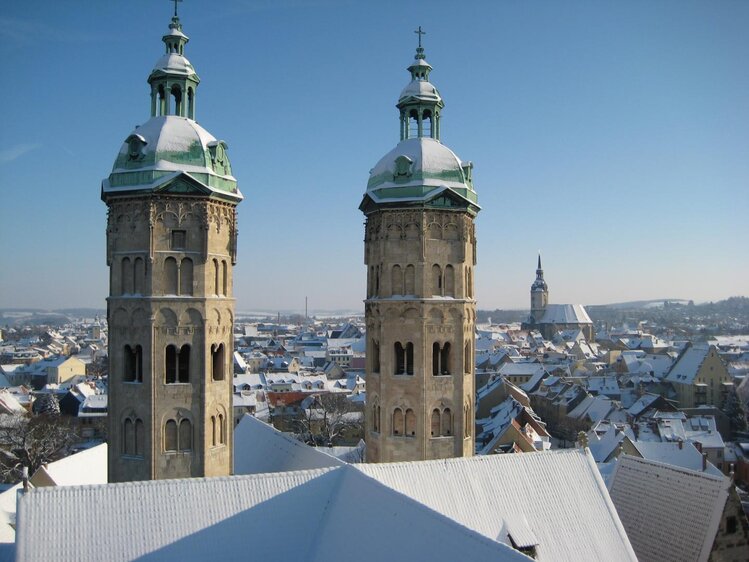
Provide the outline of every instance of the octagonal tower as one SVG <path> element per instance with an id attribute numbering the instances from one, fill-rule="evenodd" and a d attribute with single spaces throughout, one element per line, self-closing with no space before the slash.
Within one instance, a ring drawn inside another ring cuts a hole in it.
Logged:
<path id="1" fill-rule="evenodd" d="M 441 142 L 441 113 L 445 103 L 428 78 L 432 68 L 425 59 L 419 27 L 419 43 L 414 60 L 408 68 L 412 79 L 402 92 L 397 104 L 400 114 L 400 143 L 382 158 L 372 170 L 360 209 L 365 215 L 365 261 L 368 271 L 365 307 L 367 331 L 366 387 L 367 391 L 366 429 L 367 457 L 368 462 L 408 461 L 473 455 L 474 449 L 474 333 L 476 310 L 473 288 L 473 273 L 476 260 L 475 216 L 480 209 L 471 179 L 472 163 L 461 160 Z"/>
<path id="2" fill-rule="evenodd" d="M 108 207 L 107 260 L 110 270 L 110 294 L 108 298 L 109 344 L 109 482 L 152 479 L 228 475 L 232 473 L 232 374 L 234 301 L 232 293 L 232 269 L 236 259 L 237 224 L 235 207 L 242 200 L 226 154 L 227 144 L 213 137 L 194 120 L 199 77 L 183 53 L 187 40 L 176 12 L 163 39 L 166 50 L 147 79 L 151 87 L 151 118 L 126 136 L 110 175 L 102 183 L 101 197 Z"/>

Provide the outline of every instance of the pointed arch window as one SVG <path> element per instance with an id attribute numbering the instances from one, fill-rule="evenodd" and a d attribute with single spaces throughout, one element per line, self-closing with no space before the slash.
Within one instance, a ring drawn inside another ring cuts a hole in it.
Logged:
<path id="1" fill-rule="evenodd" d="M 380 346 L 377 340 L 371 339 L 371 358 L 372 372 L 379 373 L 380 371 Z"/>
<path id="2" fill-rule="evenodd" d="M 403 411 L 399 408 L 395 408 L 393 413 L 392 424 L 392 432 L 394 436 L 399 436 L 404 435 L 404 420 Z"/>
<path id="3" fill-rule="evenodd" d="M 440 435 L 441 427 L 441 417 L 439 409 L 434 408 L 432 412 L 431 417 L 431 436 L 436 437 Z"/>
<path id="4" fill-rule="evenodd" d="M 441 436 L 452 436 L 452 414 L 450 408 L 445 408 L 442 413 L 442 423 Z"/>
<path id="5" fill-rule="evenodd" d="M 171 257 L 167 257 L 164 262 L 165 283 L 164 294 L 171 295 L 177 295 L 179 289 L 178 285 L 179 283 L 177 262 L 175 258 Z"/>
<path id="6" fill-rule="evenodd" d="M 121 289 L 120 293 L 123 295 L 131 294 L 133 286 L 133 274 L 130 257 L 123 257 L 121 264 Z"/>
<path id="7" fill-rule="evenodd" d="M 164 430 L 164 450 L 168 452 L 173 451 L 177 451 L 178 434 L 177 427 L 177 422 L 174 420 L 167 420 Z"/>
<path id="8" fill-rule="evenodd" d="M 391 288 L 392 295 L 400 295 L 404 294 L 403 285 L 403 274 L 400 265 L 395 264 L 392 269 Z"/>
<path id="9" fill-rule="evenodd" d="M 432 267 L 432 295 L 441 296 L 443 291 L 443 287 L 442 272 L 440 266 L 435 263 Z"/>
<path id="10" fill-rule="evenodd" d="M 183 258 L 180 265 L 180 275 L 179 294 L 189 296 L 193 295 L 193 261 L 189 258 Z"/>
<path id="11" fill-rule="evenodd" d="M 455 297 L 455 280 L 454 269 L 452 265 L 446 265 L 444 273 L 444 295 L 446 296 Z"/>
<path id="12" fill-rule="evenodd" d="M 405 426 L 406 436 L 411 437 L 416 436 L 416 417 L 413 409 L 406 409 L 405 418 Z"/>

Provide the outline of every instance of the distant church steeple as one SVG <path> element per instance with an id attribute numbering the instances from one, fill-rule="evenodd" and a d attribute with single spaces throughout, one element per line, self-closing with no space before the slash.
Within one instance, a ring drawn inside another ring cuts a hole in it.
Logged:
<path id="1" fill-rule="evenodd" d="M 544 275 L 541 262 L 541 255 L 539 251 L 538 257 L 538 261 L 536 273 L 536 278 L 531 287 L 531 307 L 530 322 L 531 326 L 540 321 L 544 313 L 549 300 L 548 295 L 548 287 L 544 279 Z"/>

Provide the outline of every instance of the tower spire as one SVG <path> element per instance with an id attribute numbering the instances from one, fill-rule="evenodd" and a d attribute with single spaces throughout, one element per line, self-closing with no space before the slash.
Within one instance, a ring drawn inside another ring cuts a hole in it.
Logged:
<path id="1" fill-rule="evenodd" d="M 418 36 L 418 45 L 414 59 L 407 69 L 411 75 L 411 81 L 401 93 L 397 106 L 400 110 L 401 140 L 416 138 L 427 137 L 439 140 L 440 136 L 440 113 L 444 105 L 438 91 L 429 81 L 429 75 L 432 68 L 426 60 L 421 37 L 427 33 L 420 27 L 414 31 Z"/>
<path id="2" fill-rule="evenodd" d="M 174 18 L 177 19 L 178 19 L 178 11 L 177 6 L 178 8 L 178 3 L 182 2 L 184 0 L 168 0 L 174 2 Z"/>

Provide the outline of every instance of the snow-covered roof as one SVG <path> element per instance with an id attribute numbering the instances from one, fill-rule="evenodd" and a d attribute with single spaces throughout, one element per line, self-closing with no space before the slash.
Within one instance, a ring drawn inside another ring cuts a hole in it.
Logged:
<path id="1" fill-rule="evenodd" d="M 702 364 L 710 351 L 710 346 L 707 344 L 690 344 L 675 361 L 666 378 L 670 382 L 675 382 L 685 384 L 691 384 L 694 380 Z"/>
<path id="2" fill-rule="evenodd" d="M 377 202 L 404 200 L 420 201 L 430 199 L 438 193 L 438 189 L 449 188 L 476 205 L 477 199 L 470 180 L 463 168 L 470 164 L 462 162 L 458 156 L 438 140 L 426 137 L 403 140 L 380 160 L 371 171 L 367 187 L 367 195 Z M 397 161 L 408 162 L 407 169 L 400 176 Z"/>
<path id="3" fill-rule="evenodd" d="M 154 65 L 153 72 L 164 72 L 169 74 L 173 74 L 185 76 L 196 76 L 196 71 L 188 59 L 182 55 L 174 53 L 167 53 L 159 58 Z"/>
<path id="4" fill-rule="evenodd" d="M 527 557 L 509 547 L 468 528 L 391 489 L 349 465 L 294 472 L 213 478 L 163 480 L 71 488 L 32 489 L 19 501 L 18 557 L 30 560 L 48 558 L 53 544 L 55 560 L 100 561 L 104 552 L 110 561 L 150 558 L 166 561 L 258 559 L 263 560 L 357 561 L 374 562 L 393 557 L 416 560 L 528 561 Z M 378 529 L 376 533 L 362 532 L 368 526 Z"/>
<path id="5" fill-rule="evenodd" d="M 708 462 L 703 470 L 703 464 L 704 460 L 702 455 L 692 443 L 688 442 L 664 442 L 642 441 L 637 440 L 632 443 L 639 453 L 646 459 L 699 472 L 705 472 L 718 476 L 723 475 L 718 468 Z"/>
<path id="6" fill-rule="evenodd" d="M 40 467 L 29 480 L 36 487 L 49 486 L 68 486 L 88 484 L 102 484 L 108 482 L 107 469 L 107 444 L 104 443 Z"/>
<path id="7" fill-rule="evenodd" d="M 426 101 L 437 102 L 442 99 L 435 86 L 426 80 L 413 80 L 403 88 L 399 96 L 399 103 L 415 98 Z"/>
<path id="8" fill-rule="evenodd" d="M 642 560 L 684 560 L 707 561 L 715 537 L 731 483 L 727 478 L 690 470 L 640 458 L 621 455 L 612 479 L 610 494 L 638 558 Z"/>
<path id="9" fill-rule="evenodd" d="M 244 415 L 234 431 L 234 474 L 253 474 L 279 472 L 341 466 L 343 461 L 305 444 L 290 436 L 280 432 L 271 426 L 249 415 Z"/>
<path id="10" fill-rule="evenodd" d="M 495 540 L 507 540 L 506 532 L 532 533 L 538 540 L 536 561 L 585 560 L 635 560 L 634 554 L 591 455 L 579 448 L 535 453 L 495 455 L 448 459 L 434 461 L 357 465 L 358 469 L 400 492 L 424 504 L 467 527 Z"/>
<path id="11" fill-rule="evenodd" d="M 195 121 L 189 118 L 173 115 L 152 117 L 145 123 L 133 130 L 127 139 L 136 138 L 140 140 L 139 150 L 135 159 L 131 153 L 131 145 L 127 140 L 123 142 L 109 177 L 102 182 L 103 195 L 136 190 L 153 190 L 172 178 L 171 174 L 182 171 L 209 190 L 224 193 L 231 193 L 235 199 L 242 197 L 236 186 L 236 180 L 226 166 L 218 169 L 212 158 L 211 147 L 224 143 L 219 141 Z"/>
<path id="12" fill-rule="evenodd" d="M 592 321 L 588 315 L 583 305 L 577 304 L 550 304 L 546 306 L 544 314 L 540 321 L 543 324 L 592 324 Z"/>
<path id="13" fill-rule="evenodd" d="M 535 546 L 537 561 L 635 560 L 634 553 L 590 454 L 579 450 L 388 464 L 346 465 L 302 471 L 225 477 L 147 481 L 84 487 L 32 489 L 19 500 L 18 558 L 45 559 L 52 543 L 56 560 L 99 561 L 104 550 L 109 560 L 128 560 L 148 556 L 162 560 L 235 559 L 249 555 L 261 560 L 376 561 L 390 558 L 419 560 L 528 561 L 527 557 L 508 545 Z M 377 533 L 360 532 L 365 528 L 377 528 Z"/>

